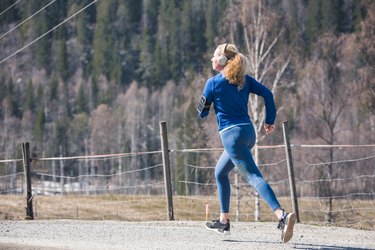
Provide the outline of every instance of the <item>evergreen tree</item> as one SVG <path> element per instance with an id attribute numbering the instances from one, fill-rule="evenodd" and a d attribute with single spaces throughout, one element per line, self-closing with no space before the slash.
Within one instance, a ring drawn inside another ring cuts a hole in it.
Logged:
<path id="1" fill-rule="evenodd" d="M 330 1 L 322 1 L 321 14 L 321 30 L 320 28 L 321 33 L 325 33 L 330 32 L 336 34 L 339 30 L 340 14 L 340 9 L 341 7 L 339 3 L 339 0 L 332 0 Z"/>
<path id="2" fill-rule="evenodd" d="M 337 31 L 339 33 L 351 33 L 355 31 L 356 22 L 357 15 L 356 11 L 357 5 L 358 5 L 362 2 L 361 1 L 351 0 L 336 0 L 338 1 L 337 20 L 338 24 Z"/>
<path id="3" fill-rule="evenodd" d="M 299 35 L 300 37 L 299 30 L 299 26 L 300 24 L 298 14 L 298 4 L 299 0 L 290 0 L 288 5 L 288 10 L 286 30 L 286 38 L 288 43 L 297 45 L 299 42 Z"/>
<path id="4" fill-rule="evenodd" d="M 125 27 L 118 27 L 116 24 L 117 20 L 122 23 L 125 19 L 123 17 L 126 12 L 123 7 L 125 5 L 115 2 L 110 7 L 111 18 L 110 16 L 109 21 L 112 25 L 112 29 L 108 30 L 107 45 L 110 49 L 107 51 L 109 60 L 108 61 L 108 67 L 109 71 L 108 72 L 107 79 L 115 81 L 117 83 L 121 82 L 121 55 L 123 52 L 123 46 L 125 37 L 129 37 L 121 32 Z"/>
<path id="5" fill-rule="evenodd" d="M 364 19 L 364 15 L 361 1 L 354 1 L 353 5 L 353 27 L 354 31 L 356 31 L 360 30 L 360 24 Z"/>
<path id="6" fill-rule="evenodd" d="M 7 113 L 11 116 L 19 117 L 20 113 L 19 111 L 18 104 L 17 99 L 16 101 L 15 87 L 11 78 L 8 83 L 7 90 L 7 95 L 6 93 L 7 101 Z"/>
<path id="7" fill-rule="evenodd" d="M 66 18 L 67 14 L 67 9 L 73 4 L 65 1 L 67 0 L 56 0 L 53 4 L 49 6 L 46 10 L 48 22 L 48 28 L 52 28 L 60 23 Z M 60 26 L 54 33 L 55 38 L 59 39 L 59 30 L 60 30 L 65 26 Z M 42 4 L 45 5 L 45 3 Z"/>
<path id="8" fill-rule="evenodd" d="M 112 59 L 109 52 L 115 48 L 111 47 L 109 42 L 111 33 L 110 17 L 113 13 L 110 13 L 111 5 L 113 5 L 115 1 L 113 0 L 109 0 L 107 1 L 99 1 L 97 5 L 97 22 L 96 29 L 93 42 L 93 49 L 94 53 L 93 58 L 93 72 L 95 76 L 104 75 L 108 77 L 110 69 L 109 69 L 108 65 L 111 65 Z"/>
<path id="9" fill-rule="evenodd" d="M 158 23 L 158 17 L 159 13 L 158 12 L 160 4 L 160 0 L 143 0 L 143 19 L 147 19 L 143 21 L 143 30 L 146 26 L 149 31 L 149 33 L 153 35 L 157 33 Z"/>
<path id="10" fill-rule="evenodd" d="M 59 97 L 57 95 L 58 93 L 59 82 L 58 81 L 55 77 L 53 80 L 52 78 L 50 89 L 50 100 L 55 100 Z"/>
<path id="11" fill-rule="evenodd" d="M 207 6 L 205 10 L 205 32 L 206 48 L 210 49 L 209 54 L 213 54 L 212 48 L 213 48 L 217 45 L 216 42 L 219 31 L 220 25 L 222 25 L 222 19 L 224 16 L 224 14 L 227 9 L 228 0 L 209 0 L 206 2 Z"/>
<path id="12" fill-rule="evenodd" d="M 170 62 L 169 66 L 171 71 L 171 76 L 177 83 L 182 74 L 182 66 L 181 53 L 182 49 L 181 46 L 181 42 L 180 25 L 181 27 L 180 18 L 180 14 L 179 10 L 176 6 L 174 1 L 170 1 L 167 9 L 167 13 L 168 18 L 167 27 L 169 33 L 168 40 L 168 50 L 167 54 L 169 58 L 168 61 Z"/>
<path id="13" fill-rule="evenodd" d="M 142 17 L 142 12 L 143 10 L 142 5 L 142 1 L 136 0 L 129 0 L 125 2 L 128 7 L 129 11 L 129 22 L 133 27 L 134 25 L 138 26 Z"/>
<path id="14" fill-rule="evenodd" d="M 155 75 L 155 67 L 153 61 L 153 53 L 152 49 L 153 45 L 151 42 L 151 33 L 150 35 L 148 31 L 146 28 L 143 32 L 141 37 L 140 54 L 139 72 L 142 82 L 146 84 L 147 86 L 151 86 L 153 83 L 153 79 Z"/>
<path id="15" fill-rule="evenodd" d="M 34 127 L 34 137 L 38 142 L 42 143 L 43 141 L 43 133 L 45 120 L 45 116 L 44 109 L 45 109 L 44 104 L 41 104 L 38 108 L 38 110 Z"/>
<path id="16" fill-rule="evenodd" d="M 141 81 L 148 86 L 154 85 L 155 70 L 156 72 L 154 61 L 155 63 L 155 35 L 157 31 L 157 19 L 158 13 L 157 13 L 159 6 L 159 1 L 148 0 L 144 0 L 143 5 L 142 30 L 140 48 L 140 57 L 138 72 L 140 76 Z"/>
<path id="17" fill-rule="evenodd" d="M 85 95 L 85 89 L 83 85 L 82 83 L 79 89 L 77 102 L 76 107 L 77 105 L 77 113 L 86 113 L 88 109 L 87 108 L 87 101 Z"/>
<path id="18" fill-rule="evenodd" d="M 307 47 L 307 51 L 308 55 L 310 55 L 312 51 L 314 42 L 315 42 L 319 34 L 319 32 L 321 28 L 321 8 L 322 0 L 316 0 L 312 1 L 308 1 L 307 12 L 308 10 L 307 25 L 306 31 Z"/>
<path id="19" fill-rule="evenodd" d="M 213 48 L 215 45 L 215 38 L 217 34 L 217 24 L 216 26 L 218 13 L 216 6 L 217 8 L 217 1 L 215 0 L 208 0 L 207 3 L 205 19 L 206 27 L 205 31 L 206 45 L 207 48 Z"/>
<path id="20" fill-rule="evenodd" d="M 99 89 L 97 79 L 95 75 L 93 75 L 91 82 L 91 94 L 90 92 L 91 98 L 91 102 L 89 108 L 90 108 L 89 111 L 95 109 L 98 104 Z"/>
<path id="21" fill-rule="evenodd" d="M 20 20 L 24 20 L 28 18 L 32 15 L 32 5 L 35 4 L 36 1 L 23 1 L 21 6 L 19 9 Z M 25 42 L 25 41 L 30 34 L 30 31 L 32 31 L 36 28 L 33 27 L 33 23 L 32 21 L 30 22 L 26 22 L 22 25 L 19 28 L 21 37 L 23 42 Z"/>
<path id="22" fill-rule="evenodd" d="M 155 68 L 154 80 L 155 86 L 162 86 L 165 82 L 166 80 L 170 78 L 170 73 L 168 69 L 168 64 L 162 48 L 162 42 L 158 39 L 156 43 L 156 46 L 154 52 L 154 57 L 153 55 Z"/>
<path id="23" fill-rule="evenodd" d="M 45 110 L 44 99 L 43 88 L 40 84 L 37 91 L 38 109 L 34 127 L 34 137 L 42 146 L 43 140 L 43 135 L 45 120 Z"/>
<path id="24" fill-rule="evenodd" d="M 14 4 L 15 1 L 13 0 L 2 0 L 0 3 L 0 12 L 2 12 L 7 9 L 9 9 L 1 15 L 0 16 L 0 23 L 2 23 L 2 24 L 15 22 L 19 20 L 20 20 L 20 15 L 19 10 L 20 9 L 15 6 L 10 8 L 9 7 Z"/>
<path id="25" fill-rule="evenodd" d="M 68 119 L 64 118 L 61 118 L 54 123 L 54 138 L 55 154 L 60 154 L 59 148 L 61 145 L 63 152 L 67 148 L 68 142 L 68 138 L 69 124 Z"/>
<path id="26" fill-rule="evenodd" d="M 0 78 L 0 104 L 1 104 L 6 94 L 6 92 L 7 86 L 6 86 L 4 78 L 1 75 Z"/>
<path id="27" fill-rule="evenodd" d="M 77 16 L 77 21 L 76 28 L 77 38 L 81 45 L 82 44 L 84 46 L 89 44 L 90 40 L 89 24 L 89 20 L 90 16 L 85 13 L 81 13 L 83 14 Z"/>
<path id="28" fill-rule="evenodd" d="M 45 69 L 49 73 L 51 69 L 51 64 L 50 66 L 51 58 L 51 33 L 38 40 L 36 44 L 36 58 L 37 66 L 41 69 Z M 33 26 L 35 30 L 36 35 L 40 36 L 46 33 L 49 29 L 48 23 L 49 24 L 47 11 L 42 11 L 32 19 L 33 21 Z M 33 9 L 32 13 L 34 13 L 40 9 L 44 6 L 41 2 L 37 1 L 33 1 L 33 3 L 39 3 L 37 4 L 32 4 L 32 9 Z"/>
<path id="29" fill-rule="evenodd" d="M 206 49 L 206 41 L 204 36 L 205 28 L 205 19 L 202 4 L 194 7 L 193 2 L 189 1 L 184 1 L 182 13 L 182 26 L 181 28 L 183 36 L 182 43 L 183 65 L 187 65 L 191 67 L 194 71 L 198 70 L 202 64 L 203 60 L 202 55 Z"/>
<path id="30" fill-rule="evenodd" d="M 142 12 L 142 1 L 128 0 L 130 1 L 120 1 L 117 8 L 114 13 L 115 13 L 113 22 L 114 26 L 112 36 L 112 38 L 115 50 L 113 52 L 113 59 L 111 69 L 111 79 L 118 83 L 129 83 L 135 79 L 139 79 L 139 76 L 137 75 L 139 62 L 139 32 L 141 24 Z"/>
<path id="31" fill-rule="evenodd" d="M 38 87 L 36 95 L 37 105 L 38 106 L 44 103 L 44 88 L 42 84 L 41 83 Z"/>
<path id="32" fill-rule="evenodd" d="M 66 45 L 66 34 L 65 28 L 62 27 L 60 31 L 61 33 L 60 38 L 58 41 L 58 45 L 59 49 L 58 50 L 57 67 L 57 71 L 63 81 L 65 82 L 68 80 L 69 74 L 69 70 L 68 55 Z"/>
<path id="33" fill-rule="evenodd" d="M 76 30 L 78 41 L 82 45 L 83 49 L 81 57 L 81 65 L 83 72 L 85 78 L 87 78 L 91 72 L 92 60 L 92 47 L 91 47 L 93 39 L 93 30 L 89 27 L 94 25 L 96 21 L 96 10 L 95 5 L 91 5 L 93 6 L 88 7 L 84 12 L 77 16 L 77 21 Z M 80 4 L 82 8 L 92 1 L 86 0 Z"/>
<path id="34" fill-rule="evenodd" d="M 87 113 L 80 113 L 76 115 L 75 115 L 71 122 L 70 122 L 68 135 L 69 134 L 70 135 L 69 140 L 73 145 L 76 145 L 73 147 L 68 147 L 69 153 L 69 154 L 74 155 L 83 155 L 85 152 L 85 144 L 81 142 L 83 142 L 88 139 L 88 135 L 90 131 L 88 128 L 89 126 L 89 117 Z"/>
<path id="35" fill-rule="evenodd" d="M 35 108 L 35 106 L 34 90 L 31 78 L 28 83 L 27 89 L 26 92 L 24 107 L 25 110 L 31 110 L 29 111 L 33 112 Z"/>
<path id="36" fill-rule="evenodd" d="M 159 17 L 157 39 L 155 53 L 155 59 L 156 75 L 160 83 L 162 83 L 172 78 L 176 80 L 181 74 L 181 66 L 180 43 L 178 31 L 179 25 L 179 19 L 178 21 L 179 14 L 174 1 L 161 1 L 159 8 Z"/>

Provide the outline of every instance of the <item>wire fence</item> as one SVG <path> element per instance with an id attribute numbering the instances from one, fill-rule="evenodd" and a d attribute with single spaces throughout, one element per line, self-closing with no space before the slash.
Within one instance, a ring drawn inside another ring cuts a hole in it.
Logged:
<path id="1" fill-rule="evenodd" d="M 63 218 L 78 219 L 156 220 L 165 220 L 166 208 L 165 185 L 161 151 L 152 151 L 91 156 L 59 157 L 32 159 L 32 188 L 36 219 L 59 219 Z M 328 223 L 346 226 L 375 229 L 375 145 L 338 145 L 334 146 L 318 145 L 292 145 L 295 179 L 298 198 L 300 218 L 303 223 Z M 176 219 L 183 220 L 204 220 L 216 218 L 219 214 L 219 207 L 214 172 L 214 166 L 222 150 L 223 149 L 194 149 L 170 150 L 174 211 Z M 0 216 L 5 219 L 21 219 L 24 212 L 25 179 L 21 159 L 0 160 L 0 191 L 1 195 Z M 269 182 L 283 207 L 290 211 L 292 210 L 284 146 L 260 147 L 259 167 L 265 179 Z M 254 221 L 254 213 L 257 201 L 254 196 L 254 191 L 235 170 L 230 175 L 232 190 L 231 213 L 237 221 Z M 273 213 L 260 198 L 260 221 L 275 221 Z M 151 156 L 156 164 L 137 167 L 131 163 L 137 162 L 148 162 Z"/>

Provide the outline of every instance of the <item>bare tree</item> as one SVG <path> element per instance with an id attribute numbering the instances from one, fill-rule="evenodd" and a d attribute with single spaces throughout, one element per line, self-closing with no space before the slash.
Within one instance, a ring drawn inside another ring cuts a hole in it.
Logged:
<path id="1" fill-rule="evenodd" d="M 333 145 L 337 143 L 339 138 L 340 130 L 344 130 L 345 125 L 341 125 L 340 120 L 343 120 L 343 112 L 350 102 L 350 97 L 360 90 L 356 88 L 355 79 L 348 79 L 344 74 L 345 69 L 340 69 L 346 66 L 340 63 L 341 51 L 345 50 L 345 37 L 338 38 L 333 35 L 328 34 L 321 38 L 318 44 L 313 61 L 308 64 L 307 78 L 307 82 L 306 95 L 311 95 L 308 112 L 309 118 L 309 127 L 315 128 L 312 135 L 329 145 Z M 326 218 L 327 222 L 334 222 L 333 207 L 333 200 L 335 191 L 332 184 L 333 174 L 332 162 L 320 168 L 317 168 L 317 176 L 320 181 L 317 185 L 318 196 L 326 200 L 327 211 Z M 334 161 L 335 156 L 335 152 L 334 148 L 330 148 L 328 154 L 328 162 Z"/>
<path id="2" fill-rule="evenodd" d="M 363 63 L 363 67 L 359 70 L 360 83 L 364 86 L 363 90 L 362 95 L 360 99 L 361 103 L 361 108 L 367 113 L 364 126 L 367 131 L 368 126 L 374 136 L 375 128 L 375 46 L 374 37 L 375 33 L 374 29 L 375 21 L 375 5 L 373 1 L 362 1 L 363 8 L 367 10 L 367 16 L 366 20 L 362 21 L 361 26 L 361 31 L 358 35 L 359 45 L 359 58 Z M 365 136 L 369 140 L 367 132 Z M 374 140 L 374 137 L 370 138 Z"/>
<path id="3" fill-rule="evenodd" d="M 231 6 L 229 14 L 230 18 L 230 27 L 232 27 L 230 35 L 231 39 L 234 40 L 234 36 L 232 31 L 236 21 L 242 24 L 247 56 L 250 63 L 250 71 L 253 77 L 260 82 L 267 81 L 273 85 L 265 83 L 274 93 L 280 82 L 282 76 L 290 62 L 290 56 L 285 56 L 279 55 L 274 52 L 275 46 L 279 40 L 282 34 L 282 30 L 274 37 L 269 37 L 271 33 L 272 28 L 276 22 L 276 18 L 272 13 L 266 12 L 262 5 L 262 0 L 256 2 L 250 1 L 242 1 L 237 3 L 230 1 Z M 258 165 L 259 159 L 258 142 L 265 138 L 261 133 L 265 117 L 264 106 L 257 95 L 250 95 L 249 104 L 250 110 L 255 128 L 257 140 L 254 149 L 254 160 Z M 256 201 L 255 221 L 259 221 L 259 207 L 258 192 L 255 193 Z M 240 15 L 235 15 L 236 11 Z"/>
<path id="4" fill-rule="evenodd" d="M 262 1 L 258 0 L 257 5 L 250 2 L 244 2 L 242 17 L 243 29 L 250 66 L 250 70 L 256 80 L 262 82 L 266 79 L 272 79 L 273 77 L 272 85 L 267 84 L 274 93 L 280 82 L 282 76 L 290 62 L 290 56 L 286 57 L 272 53 L 282 34 L 282 29 L 276 37 L 270 38 L 268 37 L 271 29 L 277 19 L 270 14 L 263 14 Z M 251 95 L 249 102 L 254 123 L 256 124 L 257 136 L 259 136 L 263 125 L 265 116 L 264 105 L 261 104 L 257 95 Z M 250 8 L 251 15 L 248 13 Z"/>

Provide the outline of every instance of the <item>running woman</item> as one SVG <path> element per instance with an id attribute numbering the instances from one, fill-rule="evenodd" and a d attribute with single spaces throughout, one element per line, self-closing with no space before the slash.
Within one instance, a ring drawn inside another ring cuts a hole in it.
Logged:
<path id="1" fill-rule="evenodd" d="M 278 228 L 282 230 L 281 237 L 282 242 L 287 242 L 291 239 L 296 218 L 295 213 L 286 213 L 281 207 L 270 185 L 264 180 L 260 171 L 254 161 L 250 151 L 254 145 L 256 140 L 256 134 L 248 113 L 248 100 L 251 93 L 262 97 L 264 101 L 266 113 L 264 129 L 266 133 L 270 133 L 274 131 L 275 127 L 274 122 L 276 118 L 276 109 L 272 92 L 266 87 L 250 76 L 246 74 L 247 68 L 247 60 L 237 49 L 235 45 L 231 44 L 222 44 L 217 47 L 211 60 L 213 70 L 221 72 L 207 80 L 204 91 L 197 109 L 202 119 L 208 116 L 211 104 L 213 104 L 216 114 L 219 132 L 224 150 L 215 167 L 215 176 L 217 185 L 221 211 L 219 219 L 205 223 L 208 229 L 216 231 L 221 234 L 230 234 L 230 222 L 229 218 L 230 196 L 230 189 L 229 174 L 235 166 L 244 178 L 245 178 L 249 185 L 253 186 L 272 210 L 279 220 Z"/>

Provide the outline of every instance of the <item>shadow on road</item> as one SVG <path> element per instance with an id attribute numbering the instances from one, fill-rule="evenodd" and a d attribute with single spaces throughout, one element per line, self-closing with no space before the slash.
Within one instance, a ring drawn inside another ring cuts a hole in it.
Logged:
<path id="1" fill-rule="evenodd" d="M 309 249 L 314 250 L 312 249 L 327 250 L 369 250 L 369 248 L 363 248 L 343 246 L 324 245 L 320 244 L 313 244 L 293 243 L 286 243 L 293 248 L 298 249 Z M 274 245 L 279 245 L 283 244 L 283 243 L 276 241 L 266 241 L 246 240 L 231 240 L 225 239 L 227 240 L 221 240 L 225 242 L 242 243 L 258 243 Z"/>

